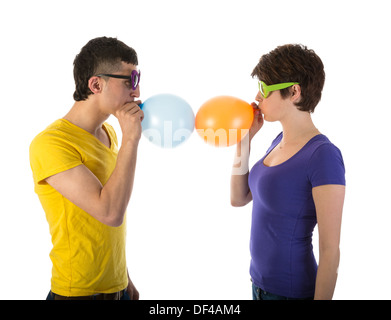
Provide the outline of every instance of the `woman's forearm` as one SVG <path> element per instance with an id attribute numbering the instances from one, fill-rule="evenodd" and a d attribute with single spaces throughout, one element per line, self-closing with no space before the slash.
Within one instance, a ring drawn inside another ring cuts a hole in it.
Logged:
<path id="1" fill-rule="evenodd" d="M 252 200 L 252 196 L 248 185 L 249 165 L 250 145 L 248 139 L 244 139 L 246 140 L 238 143 L 231 175 L 231 205 L 236 206 L 244 206 Z"/>
<path id="2" fill-rule="evenodd" d="M 317 273 L 315 292 L 314 300 L 331 300 L 333 296 L 337 279 L 338 274 L 338 270 L 340 255 L 339 249 L 331 250 L 331 249 L 324 252 L 320 253 L 319 261 L 319 265 Z"/>

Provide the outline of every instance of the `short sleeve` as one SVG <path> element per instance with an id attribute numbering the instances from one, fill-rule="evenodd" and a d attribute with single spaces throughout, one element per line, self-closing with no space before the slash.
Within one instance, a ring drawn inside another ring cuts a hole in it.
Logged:
<path id="1" fill-rule="evenodd" d="M 82 164 L 82 157 L 75 147 L 64 137 L 59 134 L 54 134 L 46 133 L 37 136 L 30 145 L 29 153 L 30 159 L 30 165 L 33 173 L 34 183 L 39 185 L 45 179 L 55 174 L 72 168 Z"/>
<path id="2" fill-rule="evenodd" d="M 314 187 L 322 185 L 333 184 L 344 185 L 346 184 L 345 177 L 345 169 L 343 160 L 342 155 L 339 149 L 331 143 L 324 143 L 317 148 L 312 155 L 309 162 L 308 167 L 308 178 L 313 188 Z"/>
<path id="3" fill-rule="evenodd" d="M 105 128 L 110 138 L 112 144 L 114 144 L 111 149 L 115 152 L 118 152 L 118 141 L 116 133 L 113 127 L 109 124 L 105 122 L 104 125 Z"/>

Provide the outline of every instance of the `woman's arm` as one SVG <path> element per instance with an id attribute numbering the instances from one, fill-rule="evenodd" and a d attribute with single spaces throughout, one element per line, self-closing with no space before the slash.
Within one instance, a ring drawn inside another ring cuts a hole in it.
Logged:
<path id="1" fill-rule="evenodd" d="M 252 199 L 252 195 L 248 184 L 250 147 L 247 136 L 244 140 L 238 143 L 231 175 L 231 205 L 235 207 L 239 207 L 244 206 L 249 203 Z"/>
<path id="2" fill-rule="evenodd" d="M 312 192 L 317 214 L 319 237 L 319 264 L 316 281 L 315 296 L 315 300 L 327 300 L 332 299 L 336 283 L 340 256 L 339 246 L 343 206 L 345 193 L 345 186 L 341 185 L 324 185 L 313 188 Z"/>
<path id="3" fill-rule="evenodd" d="M 260 130 L 263 125 L 263 118 L 261 113 L 256 104 L 252 103 L 254 110 L 254 119 L 251 127 L 248 134 L 237 145 L 236 153 L 231 175 L 231 205 L 237 207 L 245 206 L 247 204 L 252 201 L 252 195 L 248 185 L 249 165 L 250 147 L 251 141 L 255 134 Z"/>

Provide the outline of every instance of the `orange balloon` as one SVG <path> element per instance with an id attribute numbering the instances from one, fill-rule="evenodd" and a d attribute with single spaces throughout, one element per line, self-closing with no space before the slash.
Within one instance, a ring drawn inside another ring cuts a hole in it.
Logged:
<path id="1" fill-rule="evenodd" d="M 218 96 L 207 101 L 201 106 L 196 115 L 195 122 L 195 127 L 199 135 L 209 144 L 222 147 L 234 145 L 243 139 L 246 135 L 252 124 L 254 116 L 253 107 L 248 103 L 238 98 L 227 96 Z"/>

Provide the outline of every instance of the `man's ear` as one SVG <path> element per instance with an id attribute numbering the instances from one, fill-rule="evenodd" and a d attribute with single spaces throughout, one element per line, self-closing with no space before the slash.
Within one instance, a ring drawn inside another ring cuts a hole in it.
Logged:
<path id="1" fill-rule="evenodd" d="M 298 102 L 300 100 L 301 96 L 301 89 L 300 85 L 296 84 L 291 87 L 291 101 L 294 102 Z"/>
<path id="2" fill-rule="evenodd" d="M 94 76 L 90 78 L 88 84 L 89 89 L 95 94 L 103 92 L 102 91 L 102 85 L 103 87 L 102 79 L 99 77 Z"/>

